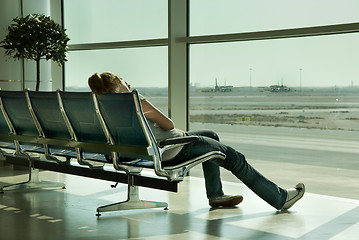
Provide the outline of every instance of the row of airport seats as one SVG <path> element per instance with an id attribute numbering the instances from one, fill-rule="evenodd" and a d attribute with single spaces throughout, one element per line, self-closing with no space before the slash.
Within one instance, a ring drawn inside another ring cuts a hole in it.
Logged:
<path id="1" fill-rule="evenodd" d="M 29 169 L 29 178 L 27 182 L 14 184 L 1 187 L 1 193 L 8 190 L 29 188 L 42 186 L 47 187 L 65 187 L 63 183 L 49 183 L 34 181 L 33 169 L 42 169 L 113 181 L 117 183 L 128 183 L 128 189 L 127 200 L 97 208 L 97 216 L 101 212 L 145 208 L 167 207 L 168 203 L 139 200 L 138 186 L 142 186 L 170 191 L 177 191 L 177 185 L 186 175 L 191 168 L 205 161 L 215 158 L 225 159 L 225 155 L 220 152 L 210 152 L 191 160 L 173 164 L 166 163 L 164 167 L 162 163 L 162 155 L 168 150 L 181 144 L 186 144 L 196 141 L 197 137 L 189 136 L 167 140 L 158 144 L 154 137 L 143 113 L 137 91 L 133 89 L 132 93 L 108 94 L 97 96 L 90 92 L 72 92 L 60 91 L 38 92 L 26 90 L 22 91 L 8 91 L 0 90 L 0 152 L 5 160 L 15 164 L 27 165 Z M 155 175 L 142 175 L 144 168 L 154 171 Z"/>

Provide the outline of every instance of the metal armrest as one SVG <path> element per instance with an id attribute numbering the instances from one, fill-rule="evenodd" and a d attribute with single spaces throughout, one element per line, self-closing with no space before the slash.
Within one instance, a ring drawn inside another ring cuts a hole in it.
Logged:
<path id="1" fill-rule="evenodd" d="M 179 137 L 167 139 L 160 142 L 159 145 L 161 148 L 168 145 L 179 144 L 185 144 L 194 142 L 198 141 L 199 137 L 197 136 L 185 136 L 183 137 Z"/>
<path id="2" fill-rule="evenodd" d="M 186 176 L 188 171 L 195 166 L 209 160 L 214 159 L 222 159 L 222 160 L 226 158 L 225 154 L 219 151 L 211 151 L 195 158 L 187 160 L 188 161 L 173 163 L 174 164 L 167 164 L 172 161 L 168 161 L 166 165 L 168 166 L 163 166 L 163 171 L 166 173 L 163 175 L 167 177 L 169 181 L 182 181 L 185 176 Z"/>

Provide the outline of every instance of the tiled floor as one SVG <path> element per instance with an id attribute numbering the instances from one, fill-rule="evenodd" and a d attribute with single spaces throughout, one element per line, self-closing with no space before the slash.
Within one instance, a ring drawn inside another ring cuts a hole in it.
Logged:
<path id="1" fill-rule="evenodd" d="M 233 182 L 224 182 L 224 189 L 227 194 L 241 194 L 246 198 L 238 207 L 211 209 L 208 205 L 205 195 L 203 178 L 197 177 L 189 177 L 179 185 L 179 193 L 170 193 L 151 189 L 141 188 L 140 193 L 142 199 L 168 202 L 169 210 L 158 209 L 132 210 L 118 212 L 104 213 L 98 219 L 95 215 L 98 206 L 126 199 L 127 186 L 119 184 L 116 189 L 112 189 L 109 182 L 63 174 L 42 171 L 40 175 L 43 180 L 66 181 L 66 189 L 49 189 L 26 191 L 8 191 L 0 195 L 0 239 L 8 240 L 15 239 L 149 239 L 157 240 L 168 239 L 266 239 L 307 239 L 314 240 L 321 239 L 342 240 L 359 239 L 359 201 L 349 199 L 306 193 L 304 197 L 287 212 L 278 212 L 255 195 L 241 183 Z M 20 181 L 26 179 L 26 174 L 19 170 L 13 170 L 11 166 L 0 166 L 0 184 Z"/>

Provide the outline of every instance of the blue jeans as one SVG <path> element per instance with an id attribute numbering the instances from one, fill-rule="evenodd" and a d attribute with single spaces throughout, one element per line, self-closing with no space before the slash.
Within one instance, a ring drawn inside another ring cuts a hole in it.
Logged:
<path id="1" fill-rule="evenodd" d="M 181 161 L 193 158 L 211 151 L 220 151 L 226 155 L 225 160 L 217 159 L 207 161 L 202 164 L 204 174 L 207 197 L 209 198 L 223 195 L 222 185 L 220 177 L 220 171 L 219 166 L 223 167 L 231 172 L 256 194 L 276 209 L 281 209 L 285 202 L 287 194 L 287 191 L 281 188 L 271 181 L 266 178 L 256 170 L 246 161 L 245 156 L 232 148 L 221 143 L 217 134 L 212 131 L 205 130 L 203 131 L 191 131 L 187 133 L 190 135 L 195 135 L 200 136 L 199 140 L 193 143 L 185 145 L 173 161 Z"/>

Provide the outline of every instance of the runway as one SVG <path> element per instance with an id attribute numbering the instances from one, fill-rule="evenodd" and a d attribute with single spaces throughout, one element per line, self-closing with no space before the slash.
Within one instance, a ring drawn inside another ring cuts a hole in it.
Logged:
<path id="1" fill-rule="evenodd" d="M 205 124 L 193 123 L 189 126 L 194 130 L 205 129 L 210 129 L 216 131 L 219 135 L 221 141 L 244 154 L 249 162 L 259 170 L 265 176 L 282 186 L 289 187 L 297 182 L 301 181 L 305 182 L 311 192 L 326 195 L 340 197 L 346 197 L 354 199 L 359 199 L 359 191 L 357 187 L 359 183 L 359 136 L 357 132 L 343 131 L 335 131 L 312 129 L 302 129 L 274 127 L 244 126 L 221 124 Z M 222 178 L 228 181 L 239 182 L 229 171 L 222 170 Z M 195 176 L 202 176 L 202 170 L 199 168 L 192 171 Z"/>
<path id="2" fill-rule="evenodd" d="M 309 192 L 331 196 L 351 198 L 359 200 L 359 138 L 359 97 L 355 95 L 347 95 L 314 96 L 286 96 L 282 95 L 240 96 L 234 96 L 234 93 L 212 93 L 212 95 L 200 96 L 193 94 L 189 98 L 190 130 L 210 129 L 217 132 L 222 142 L 234 148 L 244 154 L 249 162 L 264 175 L 283 187 L 291 187 L 300 181 L 305 182 Z M 150 97 L 149 100 L 167 114 L 167 97 Z M 222 179 L 228 181 L 239 182 L 229 171 L 222 170 Z M 191 171 L 191 175 L 202 177 L 202 170 L 200 166 Z M 237 115 L 252 117 L 250 122 L 241 122 L 236 119 Z M 257 113 L 263 117 L 259 121 L 253 120 Z"/>

